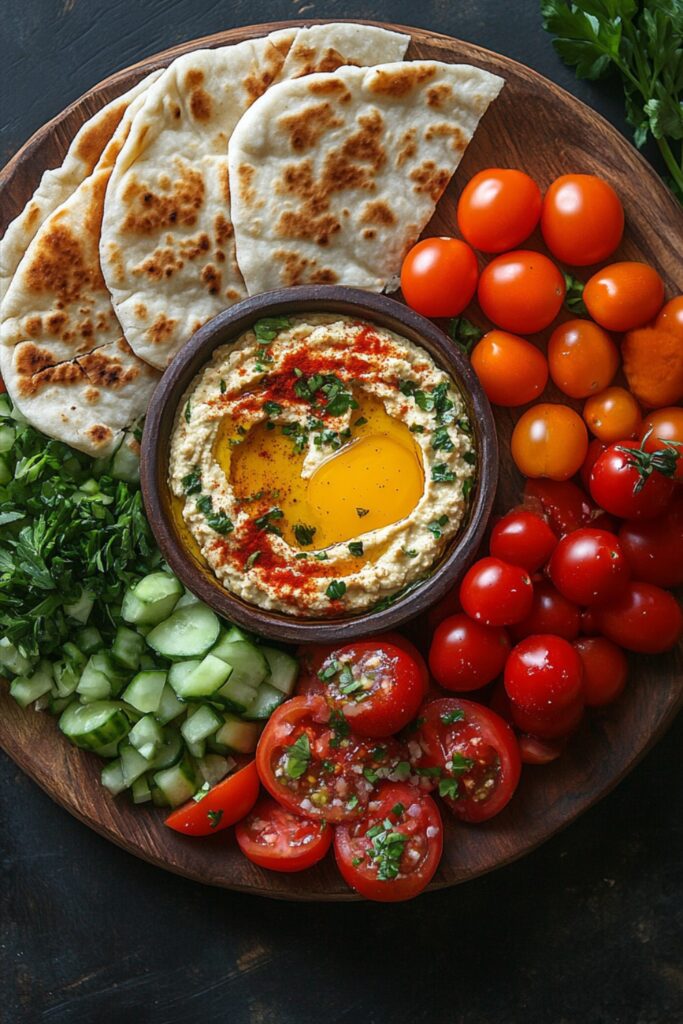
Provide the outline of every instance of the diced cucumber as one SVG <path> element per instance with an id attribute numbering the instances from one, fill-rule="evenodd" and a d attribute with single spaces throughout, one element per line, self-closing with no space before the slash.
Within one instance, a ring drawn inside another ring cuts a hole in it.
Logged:
<path id="1" fill-rule="evenodd" d="M 222 686 L 218 692 L 211 697 L 212 701 L 239 714 L 252 704 L 256 697 L 258 690 L 235 678 L 233 673 L 229 680 Z"/>
<path id="2" fill-rule="evenodd" d="M 71 703 L 72 698 L 68 696 L 64 697 L 58 697 L 50 696 L 48 706 L 49 712 L 54 715 L 60 715 L 65 708 Z"/>
<path id="3" fill-rule="evenodd" d="M 123 774 L 122 765 L 120 760 L 114 760 L 106 764 L 101 771 L 101 783 L 114 797 L 125 789 L 126 785 Z"/>
<path id="4" fill-rule="evenodd" d="M 175 577 L 163 572 L 156 572 L 143 577 L 134 587 L 125 594 L 121 613 L 124 620 L 130 623 L 155 625 L 161 622 L 170 615 L 183 591 L 183 587 Z"/>
<path id="5" fill-rule="evenodd" d="M 115 695 L 114 686 L 107 671 L 109 667 L 107 661 L 99 656 L 105 652 L 99 652 L 99 654 L 91 655 L 78 681 L 76 689 L 85 703 L 105 699 Z"/>
<path id="6" fill-rule="evenodd" d="M 10 694 L 21 707 L 25 707 L 47 694 L 52 689 L 54 681 L 51 664 L 47 661 L 41 661 L 33 673 L 29 676 L 17 676 L 10 685 Z"/>
<path id="7" fill-rule="evenodd" d="M 145 758 L 152 760 L 157 754 L 164 742 L 164 734 L 160 724 L 152 714 L 145 714 L 132 728 L 128 737 L 128 742 Z"/>
<path id="8" fill-rule="evenodd" d="M 159 654 L 171 660 L 180 660 L 201 657 L 209 651 L 215 643 L 220 631 L 220 624 L 216 615 L 205 605 L 199 602 L 181 608 L 154 628 L 146 638 L 148 645 Z"/>
<path id="9" fill-rule="evenodd" d="M 67 698 L 75 691 L 81 676 L 81 671 L 71 662 L 64 659 L 53 664 L 53 672 L 56 690 L 56 696 L 60 698 Z"/>
<path id="10" fill-rule="evenodd" d="M 262 727 L 261 723 L 253 722 L 245 722 L 236 716 L 229 713 L 223 713 L 223 725 L 218 729 L 215 735 L 216 742 L 230 749 L 240 753 L 251 753 L 255 751 Z"/>
<path id="11" fill-rule="evenodd" d="M 152 670 L 158 668 L 158 660 L 148 652 L 141 654 L 139 666 L 140 670 Z"/>
<path id="12" fill-rule="evenodd" d="M 99 757 L 108 759 L 118 757 L 119 747 L 121 745 L 121 741 L 115 741 L 96 748 L 92 751 Z"/>
<path id="13" fill-rule="evenodd" d="M 224 661 L 209 654 L 192 669 L 184 673 L 176 673 L 176 678 L 169 680 L 174 687 L 177 696 L 183 700 L 191 700 L 203 697 L 209 697 L 217 692 L 225 683 L 231 673 L 231 668 Z"/>
<path id="14" fill-rule="evenodd" d="M 206 741 L 204 740 L 193 742 L 186 742 L 186 749 L 191 756 L 196 759 L 200 759 L 205 755 L 206 749 Z"/>
<path id="15" fill-rule="evenodd" d="M 292 695 L 299 673 L 299 662 L 291 655 L 278 649 L 262 645 L 259 649 L 266 659 L 270 672 L 267 682 L 287 696 Z"/>
<path id="16" fill-rule="evenodd" d="M 0 667 L 16 675 L 27 675 L 31 672 L 32 663 L 29 659 L 25 657 L 7 637 L 0 638 Z"/>
<path id="17" fill-rule="evenodd" d="M 158 769 L 165 768 L 177 763 L 181 759 L 183 752 L 183 742 L 179 731 L 174 728 L 166 730 L 164 737 L 164 742 L 153 759 L 151 765 L 152 769 Z"/>
<path id="18" fill-rule="evenodd" d="M 123 439 L 113 457 L 111 467 L 111 475 L 115 479 L 135 484 L 139 481 L 140 470 L 139 447 L 131 435 L 125 434 Z"/>
<path id="19" fill-rule="evenodd" d="M 112 656 L 118 664 L 132 672 L 137 671 L 140 665 L 140 659 L 145 647 L 144 639 L 139 633 L 119 624 L 112 648 Z"/>
<path id="20" fill-rule="evenodd" d="M 210 653 L 232 666 L 234 679 L 254 689 L 267 678 L 269 672 L 268 663 L 258 647 L 247 641 L 242 640 L 228 641 L 222 636 Z"/>
<path id="21" fill-rule="evenodd" d="M 62 652 L 65 660 L 76 668 L 80 674 L 85 665 L 87 660 L 86 656 L 74 643 L 67 641 L 62 648 Z"/>
<path id="22" fill-rule="evenodd" d="M 198 761 L 197 767 L 201 776 L 205 782 L 212 786 L 223 779 L 234 767 L 236 763 L 232 757 L 226 757 L 219 754 L 209 753 Z"/>
<path id="23" fill-rule="evenodd" d="M 200 603 L 200 599 L 190 592 L 186 590 L 177 603 L 174 610 L 176 611 L 194 604 Z"/>
<path id="24" fill-rule="evenodd" d="M 156 717 L 161 724 L 164 725 L 176 718 L 185 711 L 186 705 L 179 701 L 175 693 L 167 682 L 163 688 L 159 705 L 156 712 Z"/>
<path id="25" fill-rule="evenodd" d="M 85 654 L 89 655 L 103 648 L 104 644 L 100 631 L 95 627 L 89 626 L 79 631 L 76 636 L 77 647 Z"/>
<path id="26" fill-rule="evenodd" d="M 244 718 L 250 720 L 260 720 L 267 719 L 278 705 L 279 706 L 286 698 L 284 693 L 280 690 L 273 686 L 268 681 L 260 684 L 253 701 L 243 712 Z"/>
<path id="27" fill-rule="evenodd" d="M 155 773 L 154 778 L 154 783 L 166 803 L 172 807 L 177 806 L 191 798 L 197 790 L 197 777 L 192 763 L 187 759 L 183 759 L 179 763 Z"/>
<path id="28" fill-rule="evenodd" d="M 168 673 L 168 681 L 175 693 L 182 689 L 183 682 L 201 663 L 201 659 L 191 659 L 173 663 L 170 667 Z"/>
<path id="29" fill-rule="evenodd" d="M 82 590 L 79 598 L 74 602 L 64 605 L 64 611 L 69 617 L 82 624 L 86 623 L 90 615 L 94 602 L 94 596 L 86 590 Z"/>
<path id="30" fill-rule="evenodd" d="M 188 745 L 203 741 L 210 735 L 216 732 L 223 722 L 222 717 L 212 708 L 208 705 L 201 705 L 187 717 L 180 727 L 181 734 Z"/>
<path id="31" fill-rule="evenodd" d="M 160 704 L 162 693 L 167 676 L 166 672 L 158 669 L 139 672 L 128 685 L 121 696 L 123 700 L 137 710 L 144 714 L 156 712 Z"/>
<path id="32" fill-rule="evenodd" d="M 151 801 L 151 791 L 148 780 L 145 776 L 141 776 L 134 781 L 131 788 L 131 793 L 132 799 L 135 804 L 141 804 Z"/>
<path id="33" fill-rule="evenodd" d="M 130 727 L 129 720 L 118 702 L 103 700 L 88 704 L 80 704 L 74 701 L 63 712 L 59 721 L 60 730 L 75 744 L 86 749 L 95 750 L 108 744 L 120 741 L 128 734 Z"/>
<path id="34" fill-rule="evenodd" d="M 89 661 L 94 670 L 98 671 L 105 675 L 111 684 L 113 695 L 118 696 L 129 678 L 129 673 L 118 665 L 113 656 L 109 651 L 98 651 L 90 656 Z"/>
<path id="35" fill-rule="evenodd" d="M 226 643 L 233 643 L 237 641 L 243 641 L 253 643 L 254 639 L 253 635 L 233 624 L 227 624 L 224 631 L 222 638 Z"/>
<path id="36" fill-rule="evenodd" d="M 131 744 L 123 744 L 119 752 L 123 777 L 126 788 L 130 787 L 134 781 L 145 773 L 150 768 L 150 762 L 144 757 Z"/>

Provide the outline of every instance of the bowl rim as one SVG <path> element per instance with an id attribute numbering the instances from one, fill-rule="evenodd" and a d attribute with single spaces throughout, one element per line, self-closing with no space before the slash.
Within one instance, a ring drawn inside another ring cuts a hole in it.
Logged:
<path id="1" fill-rule="evenodd" d="M 165 560 L 184 585 L 222 617 L 266 638 L 292 643 L 330 641 L 355 638 L 392 629 L 422 613 L 453 589 L 474 557 L 485 532 L 495 497 L 499 468 L 497 435 L 492 410 L 480 383 L 464 354 L 439 327 L 401 302 L 387 296 L 339 285 L 303 285 L 262 293 L 247 298 L 225 310 L 199 328 L 175 356 L 157 386 L 148 407 L 141 444 L 140 476 L 143 499 L 150 526 Z M 424 582 L 383 609 L 334 618 L 300 618 L 251 604 L 225 589 L 209 569 L 201 569 L 186 552 L 174 526 L 168 505 L 170 492 L 166 483 L 169 446 L 178 406 L 188 387 L 211 358 L 215 349 L 236 339 L 260 317 L 324 312 L 354 315 L 390 330 L 425 348 L 433 360 L 452 376 L 462 393 L 474 431 L 477 456 L 477 476 L 464 528 L 453 538 L 451 549 Z"/>

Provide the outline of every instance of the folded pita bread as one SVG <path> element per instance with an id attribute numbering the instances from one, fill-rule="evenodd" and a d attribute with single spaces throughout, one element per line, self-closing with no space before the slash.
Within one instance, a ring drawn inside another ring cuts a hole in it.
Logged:
<path id="1" fill-rule="evenodd" d="M 114 162 L 125 140 L 137 107 L 143 102 L 142 94 L 129 106 L 91 174 L 76 189 L 71 196 L 46 218 L 17 268 L 4 299 L 0 335 L 0 369 L 10 395 L 28 421 L 43 432 L 93 456 L 107 455 L 118 445 L 124 428 L 144 413 L 160 375 L 135 355 L 125 341 L 99 266 L 99 239 L 104 195 Z"/>
<path id="2" fill-rule="evenodd" d="M 487 108 L 503 87 L 503 79 L 471 66 L 421 61 L 385 64 L 371 68 L 345 67 L 326 75 L 317 74 L 277 84 L 253 104 L 237 125 L 229 145 L 229 174 L 232 216 L 239 267 L 250 294 L 303 283 L 339 283 L 375 291 L 383 290 L 399 272 L 404 255 L 426 225 Z"/>
<path id="3" fill-rule="evenodd" d="M 347 47 L 359 46 L 364 56 L 372 49 L 375 60 L 406 49 L 409 38 L 374 28 L 361 48 L 358 34 L 348 25 L 326 25 L 303 31 L 292 30 L 214 50 L 199 50 L 176 59 L 149 91 L 115 167 L 106 196 L 100 253 L 103 272 L 125 335 L 135 353 L 162 370 L 200 325 L 247 294 L 235 257 L 227 164 L 227 144 L 242 114 L 283 73 L 291 52 L 290 73 L 302 75 L 319 60 L 324 64 L 356 60 Z M 300 37 L 310 41 L 303 50 L 296 46 Z"/>
<path id="4" fill-rule="evenodd" d="M 35 192 L 20 214 L 9 224 L 0 244 L 0 304 L 3 299 L 15 271 L 37 231 L 46 218 L 71 195 L 84 179 L 90 175 L 119 124 L 130 103 L 145 91 L 148 87 L 162 72 L 158 70 L 147 76 L 131 89 L 110 102 L 84 123 L 74 138 L 60 167 L 45 171 Z"/>

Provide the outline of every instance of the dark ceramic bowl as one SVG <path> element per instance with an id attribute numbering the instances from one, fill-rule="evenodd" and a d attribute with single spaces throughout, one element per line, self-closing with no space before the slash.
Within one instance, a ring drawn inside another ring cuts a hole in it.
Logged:
<path id="1" fill-rule="evenodd" d="M 432 323 L 394 299 L 349 288 L 332 286 L 304 286 L 266 293 L 251 297 L 223 312 L 197 331 L 169 366 L 155 392 L 147 414 L 142 443 L 141 478 L 144 501 L 151 526 L 164 557 L 182 582 L 220 615 L 255 633 L 285 642 L 323 642 L 354 638 L 391 629 L 418 615 L 452 589 L 474 557 L 485 530 L 494 499 L 498 474 L 498 453 L 495 426 L 489 403 L 473 370 L 458 348 Z M 460 389 L 473 427 L 477 464 L 477 477 L 463 525 L 426 581 L 381 610 L 335 618 L 303 618 L 260 608 L 225 590 L 202 559 L 190 552 L 178 532 L 171 510 L 171 494 L 167 483 L 169 449 L 178 403 L 188 387 L 219 346 L 236 339 L 260 317 L 319 312 L 347 314 L 388 329 L 426 349 L 437 364 L 449 374 Z"/>

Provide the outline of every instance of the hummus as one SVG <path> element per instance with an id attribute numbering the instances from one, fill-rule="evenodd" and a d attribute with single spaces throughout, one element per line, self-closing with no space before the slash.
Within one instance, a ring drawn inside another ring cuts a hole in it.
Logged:
<path id="1" fill-rule="evenodd" d="M 181 506 L 185 526 L 223 587 L 250 603 L 298 616 L 337 616 L 372 609 L 426 578 L 460 528 L 475 475 L 475 454 L 463 400 L 451 378 L 419 347 L 385 329 L 342 316 L 313 314 L 303 317 L 261 319 L 233 345 L 220 347 L 180 403 L 170 447 L 170 488 Z"/>

